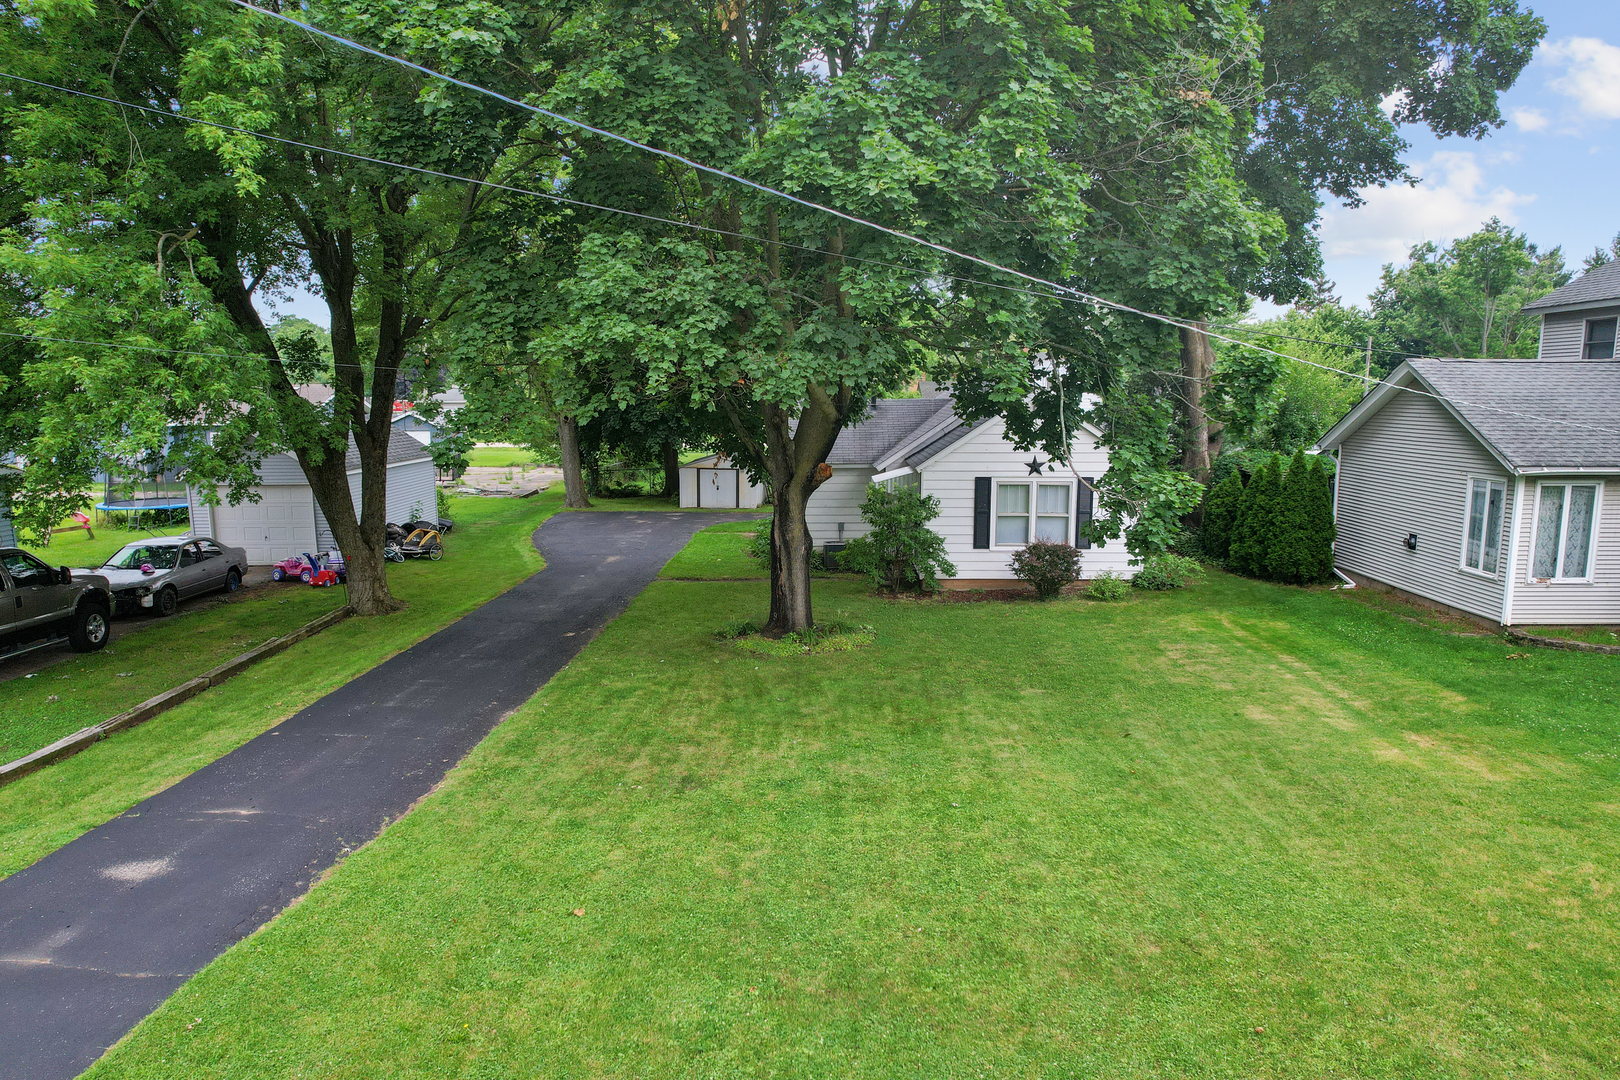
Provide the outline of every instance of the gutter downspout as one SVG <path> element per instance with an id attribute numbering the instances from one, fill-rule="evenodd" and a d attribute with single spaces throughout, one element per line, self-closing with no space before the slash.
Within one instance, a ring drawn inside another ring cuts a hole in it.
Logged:
<path id="1" fill-rule="evenodd" d="M 1335 462 L 1335 472 L 1333 484 L 1332 518 L 1337 532 L 1339 496 L 1339 483 L 1342 470 L 1342 448 L 1335 451 L 1333 455 Z M 1357 588 L 1356 583 L 1337 568 L 1336 564 L 1330 567 L 1333 573 L 1345 583 L 1344 588 Z M 1336 538 L 1333 544 L 1336 557 Z"/>
<path id="2" fill-rule="evenodd" d="M 1512 510 L 1513 520 L 1510 529 L 1509 550 L 1500 623 L 1505 627 L 1510 626 L 1512 621 L 1514 590 L 1516 578 L 1517 557 L 1520 543 L 1521 529 L 1525 508 L 1523 503 L 1525 494 L 1526 482 L 1523 474 L 1518 474 L 1515 480 L 1514 498 Z"/>

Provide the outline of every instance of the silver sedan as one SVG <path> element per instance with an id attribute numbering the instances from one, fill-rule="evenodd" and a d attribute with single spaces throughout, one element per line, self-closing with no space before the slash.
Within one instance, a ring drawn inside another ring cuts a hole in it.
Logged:
<path id="1" fill-rule="evenodd" d="M 226 546 L 208 537 L 152 537 L 127 544 L 101 566 L 84 572 L 105 576 L 110 586 L 116 612 L 123 615 L 145 609 L 167 616 L 175 612 L 181 599 L 213 591 L 234 592 L 240 585 L 248 562 L 243 548 Z"/>

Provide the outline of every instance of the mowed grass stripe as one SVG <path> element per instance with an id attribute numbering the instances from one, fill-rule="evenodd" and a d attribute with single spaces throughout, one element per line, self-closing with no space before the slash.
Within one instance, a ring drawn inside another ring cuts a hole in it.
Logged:
<path id="1" fill-rule="evenodd" d="M 850 581 L 817 584 L 818 613 L 875 626 L 872 649 L 782 660 L 756 656 L 709 637 L 723 620 L 761 614 L 763 584 L 660 582 L 451 774 L 444 786 L 280 918 L 204 971 L 106 1058 L 90 1076 L 1062 1077 L 1611 1076 L 1620 1053 L 1616 1006 L 1615 668 L 1599 657 L 1544 652 L 1513 662 L 1501 640 L 1452 637 L 1331 593 L 1285 590 L 1220 575 L 1190 593 L 1102 603 L 927 605 L 876 601 Z"/>

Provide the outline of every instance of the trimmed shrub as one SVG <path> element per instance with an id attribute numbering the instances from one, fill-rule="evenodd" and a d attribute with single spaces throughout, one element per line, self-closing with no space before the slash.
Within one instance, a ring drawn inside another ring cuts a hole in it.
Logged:
<path id="1" fill-rule="evenodd" d="M 1148 591 L 1165 591 L 1183 588 L 1191 580 L 1201 577 L 1204 570 L 1195 560 L 1174 554 L 1160 553 L 1148 557 L 1130 583 L 1132 588 Z"/>
<path id="2" fill-rule="evenodd" d="M 1244 487 L 1240 473 L 1235 470 L 1210 490 L 1205 502 L 1200 537 L 1203 553 L 1210 558 L 1225 561 L 1229 557 L 1234 525 L 1244 493 Z"/>
<path id="3" fill-rule="evenodd" d="M 1045 600 L 1057 596 L 1063 587 L 1079 580 L 1081 552 L 1071 544 L 1036 540 L 1029 543 L 1011 556 L 1010 565 L 1015 577 L 1033 586 L 1039 599 Z"/>
<path id="4" fill-rule="evenodd" d="M 1245 489 L 1232 530 L 1228 562 L 1235 571 L 1257 577 L 1265 577 L 1267 570 L 1267 555 L 1276 532 L 1276 510 L 1281 488 L 1280 462 L 1274 457 L 1255 474 Z"/>
<path id="5" fill-rule="evenodd" d="M 1113 602 L 1125 599 L 1131 593 L 1131 583 L 1109 570 L 1100 574 L 1087 583 L 1086 595 L 1092 599 L 1104 602 Z"/>
<path id="6" fill-rule="evenodd" d="M 1319 455 L 1313 459 L 1311 467 L 1311 494 L 1308 521 L 1309 580 L 1315 582 L 1325 581 L 1331 576 L 1333 565 L 1333 545 L 1336 539 L 1336 527 L 1333 515 L 1333 478 Z"/>
<path id="7" fill-rule="evenodd" d="M 1309 462 L 1302 450 L 1298 450 L 1291 461 L 1281 487 L 1274 515 L 1274 531 L 1265 559 L 1266 576 L 1275 581 L 1297 584 L 1315 580 L 1316 568 L 1320 561 L 1313 548 L 1312 541 L 1315 482 L 1311 475 Z"/>
<path id="8" fill-rule="evenodd" d="M 890 491 L 871 485 L 861 508 L 862 517 L 871 528 L 867 535 L 850 541 L 838 558 L 839 568 L 867 575 L 875 585 L 893 592 L 938 591 L 938 576 L 953 577 L 957 569 L 946 556 L 944 539 L 926 526 L 928 522 L 940 515 L 940 503 L 936 497 L 903 490 Z"/>

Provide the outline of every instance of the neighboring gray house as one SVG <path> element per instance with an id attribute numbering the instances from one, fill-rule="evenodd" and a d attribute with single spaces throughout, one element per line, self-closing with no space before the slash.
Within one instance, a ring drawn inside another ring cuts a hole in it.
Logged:
<path id="1" fill-rule="evenodd" d="M 1317 449 L 1336 452 L 1336 569 L 1362 582 L 1376 582 L 1503 624 L 1620 624 L 1620 361 L 1609 359 L 1529 360 L 1418 360 L 1401 364 L 1320 440 Z"/>
<path id="2" fill-rule="evenodd" d="M 392 422 L 393 431 L 405 433 L 424 446 L 436 441 L 440 426 L 426 419 L 413 410 L 397 412 Z"/>
<path id="3" fill-rule="evenodd" d="M 282 453 L 264 459 L 259 466 L 258 502 L 225 503 L 226 488 L 219 488 L 220 505 L 208 506 L 198 488 L 187 487 L 192 532 L 247 549 L 250 564 L 263 565 L 301 554 L 328 551 L 336 546 L 329 526 L 295 457 Z M 400 523 L 420 517 L 436 518 L 435 468 L 423 444 L 396 429 L 391 435 L 387 458 L 386 520 Z M 351 437 L 347 460 L 349 482 L 357 514 L 360 507 L 360 463 Z"/>
<path id="4" fill-rule="evenodd" d="M 1582 359 L 1607 360 L 1616 358 L 1616 333 L 1620 318 L 1620 261 L 1614 261 L 1593 269 L 1561 288 L 1524 306 L 1524 311 L 1541 314 L 1542 322 L 1538 359 L 1547 360 Z"/>
<path id="5" fill-rule="evenodd" d="M 10 466 L 0 465 L 0 547 L 17 547 L 17 539 L 12 524 L 8 493 L 5 487 L 12 479 L 20 475 L 20 471 Z"/>

